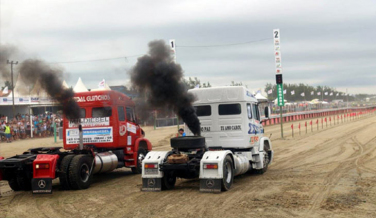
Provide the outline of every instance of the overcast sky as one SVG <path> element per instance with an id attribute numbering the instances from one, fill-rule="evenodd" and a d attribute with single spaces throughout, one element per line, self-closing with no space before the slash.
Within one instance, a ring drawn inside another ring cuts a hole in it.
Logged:
<path id="1" fill-rule="evenodd" d="M 197 77 L 203 82 L 209 81 L 213 86 L 228 85 L 233 81 L 245 84 L 252 90 L 263 89 L 266 83 L 275 83 L 275 69 L 272 33 L 273 29 L 279 28 L 281 32 L 281 49 L 284 83 L 305 83 L 313 86 L 326 85 L 345 92 L 347 87 L 350 93 L 376 93 L 376 1 L 333 0 L 297 1 L 266 0 L 260 1 L 181 1 L 159 1 L 71 0 L 0 0 L 1 10 L 0 43 L 18 46 L 20 53 L 11 59 L 21 61 L 28 58 L 39 58 L 51 63 L 114 58 L 146 54 L 148 42 L 157 39 L 175 39 L 177 46 L 177 62 L 181 64 L 187 77 Z M 129 85 L 129 76 L 126 72 L 136 63 L 138 57 L 131 57 L 111 60 L 69 63 L 60 63 L 65 70 L 67 83 L 73 87 L 80 76 L 88 88 L 96 88 L 101 80 L 105 79 L 109 85 Z M 260 40 L 259 42 L 230 46 L 206 47 L 183 47 L 192 46 L 225 45 Z"/>

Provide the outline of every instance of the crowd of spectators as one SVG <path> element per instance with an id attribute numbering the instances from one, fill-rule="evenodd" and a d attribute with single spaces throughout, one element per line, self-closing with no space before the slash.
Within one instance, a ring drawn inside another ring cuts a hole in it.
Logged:
<path id="1" fill-rule="evenodd" d="M 0 127 L 1 142 L 7 141 L 4 134 L 6 123 L 10 127 L 11 141 L 16 140 L 30 138 L 31 136 L 31 131 L 33 131 L 33 137 L 39 138 L 40 137 L 46 137 L 54 135 L 54 122 L 56 123 L 56 127 L 60 127 L 61 121 L 62 119 L 60 115 L 52 113 L 47 113 L 43 114 L 33 115 L 32 116 L 30 121 L 30 114 L 17 114 L 13 119 L 11 118 L 7 120 L 5 116 L 0 116 L 1 129 Z"/>

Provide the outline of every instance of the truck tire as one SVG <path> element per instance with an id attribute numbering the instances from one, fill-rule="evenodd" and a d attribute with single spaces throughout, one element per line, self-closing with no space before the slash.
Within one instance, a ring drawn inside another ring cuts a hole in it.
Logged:
<path id="1" fill-rule="evenodd" d="M 66 155 L 62 160 L 60 166 L 60 171 L 59 176 L 60 184 L 63 190 L 69 190 L 71 189 L 69 181 L 69 167 L 72 160 L 75 156 L 76 155 Z"/>
<path id="2" fill-rule="evenodd" d="M 197 136 L 185 136 L 183 137 L 179 137 L 171 138 L 170 141 L 171 147 L 180 150 L 199 149 L 201 149 L 206 148 L 205 141 L 205 137 Z"/>
<path id="3" fill-rule="evenodd" d="M 69 174 L 68 176 L 71 189 L 76 190 L 87 189 L 91 185 L 92 179 L 92 175 L 91 170 L 93 158 L 91 156 L 85 155 L 77 155 L 75 156 L 74 156 L 69 166 Z"/>
<path id="4" fill-rule="evenodd" d="M 162 179 L 162 190 L 170 190 L 174 188 L 176 181 L 176 176 L 174 172 L 175 171 L 166 171 L 168 172 L 164 172 L 164 177 Z"/>
<path id="5" fill-rule="evenodd" d="M 227 191 L 231 188 L 233 181 L 234 173 L 233 166 L 233 162 L 232 158 L 228 155 L 227 155 L 224 161 L 223 168 L 222 188 L 222 191 Z"/>
<path id="6" fill-rule="evenodd" d="M 20 191 L 21 189 L 17 181 L 17 179 L 18 178 L 15 177 L 11 178 L 9 181 L 8 179 L 8 183 L 10 187 L 13 191 Z"/>
<path id="7" fill-rule="evenodd" d="M 142 162 L 146 156 L 147 151 L 146 153 L 145 149 L 141 148 L 139 148 L 137 154 L 136 167 L 132 167 L 132 169 L 131 167 L 132 173 L 137 174 L 141 174 L 142 172 Z"/>
<path id="8" fill-rule="evenodd" d="M 21 191 L 22 190 L 28 191 L 32 189 L 31 182 L 31 181 L 29 178 L 28 180 L 26 176 L 19 175 L 16 180 L 17 180 L 18 185 Z"/>
<path id="9" fill-rule="evenodd" d="M 255 169 L 255 172 L 258 174 L 264 174 L 267 170 L 269 163 L 269 157 L 268 152 L 264 151 L 263 154 L 264 152 L 264 162 L 263 160 L 264 165 L 262 169 Z"/>

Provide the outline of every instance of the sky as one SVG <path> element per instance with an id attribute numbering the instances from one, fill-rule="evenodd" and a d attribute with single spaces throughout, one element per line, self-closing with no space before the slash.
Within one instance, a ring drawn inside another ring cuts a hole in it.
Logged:
<path id="1" fill-rule="evenodd" d="M 376 94 L 376 1 L 332 0 L 300 1 L 262 0 L 232 1 L 211 0 L 205 1 L 172 1 L 83 0 L 0 0 L 0 44 L 17 46 L 18 52 L 10 58 L 18 62 L 30 58 L 38 58 L 64 69 L 66 82 L 73 87 L 80 76 L 88 88 L 97 88 L 100 81 L 104 78 L 109 86 L 120 85 L 130 86 L 130 78 L 128 72 L 136 62 L 136 58 L 148 52 L 148 43 L 153 40 L 162 39 L 168 42 L 171 38 L 176 40 L 176 59 L 184 70 L 185 77 L 196 77 L 202 82 L 209 82 L 213 86 L 231 85 L 231 81 L 244 83 L 251 90 L 263 89 L 267 83 L 275 84 L 275 68 L 273 36 L 273 29 L 280 29 L 281 53 L 284 83 L 302 83 L 314 86 L 321 85 L 332 87 L 343 92 Z"/>

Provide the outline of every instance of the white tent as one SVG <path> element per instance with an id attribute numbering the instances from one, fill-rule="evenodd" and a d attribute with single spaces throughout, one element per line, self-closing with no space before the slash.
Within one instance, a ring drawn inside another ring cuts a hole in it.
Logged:
<path id="1" fill-rule="evenodd" d="M 17 80 L 14 87 L 14 97 L 28 97 L 30 93 L 30 85 L 25 83 L 22 79 L 21 74 L 18 74 Z"/>
<path id="2" fill-rule="evenodd" d="M 63 88 L 68 89 L 69 89 L 69 87 L 65 80 L 64 80 L 62 84 Z"/>
<path id="3" fill-rule="evenodd" d="M 266 102 L 269 100 L 267 98 L 260 94 L 262 93 L 258 92 L 255 96 L 259 103 L 260 102 Z"/>
<path id="4" fill-rule="evenodd" d="M 31 96 L 36 97 L 40 97 L 44 98 L 48 97 L 48 95 L 42 88 L 40 83 L 38 79 L 30 93 Z"/>
<path id="5" fill-rule="evenodd" d="M 80 92 L 84 92 L 88 91 L 88 90 L 82 81 L 80 77 L 79 78 L 74 88 L 73 89 L 73 90 L 75 93 Z"/>

